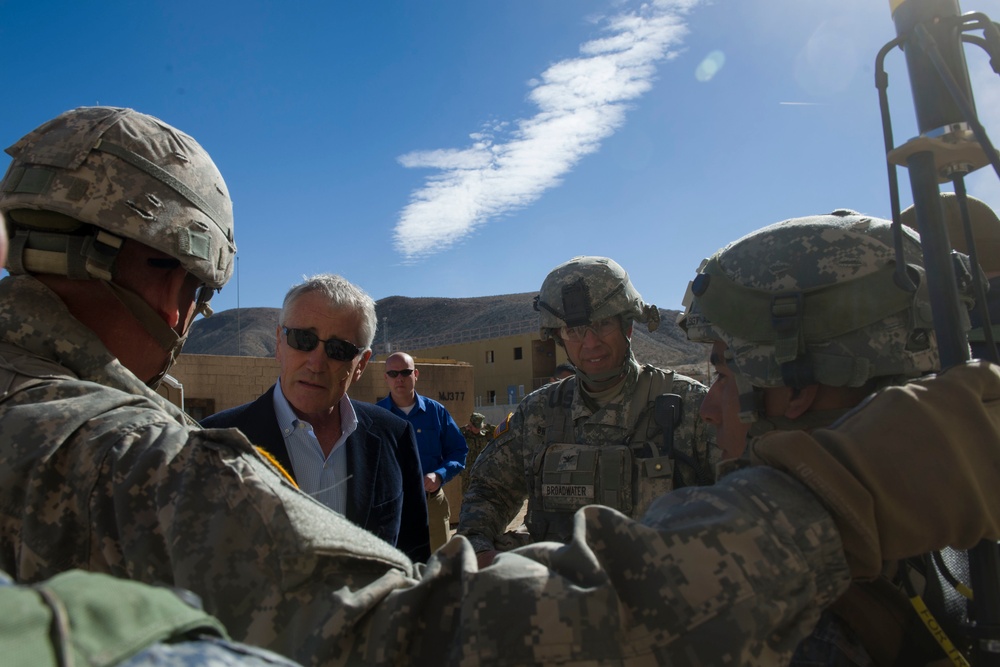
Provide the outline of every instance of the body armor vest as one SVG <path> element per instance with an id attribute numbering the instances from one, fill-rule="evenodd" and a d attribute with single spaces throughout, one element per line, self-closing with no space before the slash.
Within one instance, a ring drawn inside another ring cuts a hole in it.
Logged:
<path id="1" fill-rule="evenodd" d="M 572 415 L 572 405 L 577 385 L 577 378 L 566 379 L 547 393 L 545 406 L 544 445 L 533 457 L 530 477 L 529 502 L 525 523 L 534 541 L 545 540 L 567 541 L 571 535 L 573 514 L 579 508 L 593 504 L 608 506 L 634 518 L 640 517 L 653 500 L 674 488 L 674 463 L 664 444 L 664 431 L 652 417 L 656 395 L 669 385 L 672 374 L 668 373 L 666 384 L 653 388 L 656 369 L 645 366 L 639 374 L 628 412 L 633 423 L 626 424 L 626 436 L 621 442 L 577 443 Z"/>

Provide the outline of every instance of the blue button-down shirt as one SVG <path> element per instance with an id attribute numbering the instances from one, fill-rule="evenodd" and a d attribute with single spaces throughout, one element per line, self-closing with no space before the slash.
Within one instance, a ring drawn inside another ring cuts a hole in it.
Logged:
<path id="1" fill-rule="evenodd" d="M 415 430 L 421 465 L 425 475 L 432 472 L 438 473 L 442 479 L 442 484 L 446 483 L 464 470 L 468 449 L 467 442 L 461 431 L 444 406 L 434 400 L 416 394 L 416 403 L 408 413 L 401 410 L 395 405 L 390 394 L 376 404 L 387 409 L 410 422 Z"/>
<path id="2" fill-rule="evenodd" d="M 276 417 L 288 451 L 295 479 L 301 490 L 342 515 L 346 513 L 348 476 L 345 440 L 357 429 L 358 423 L 356 414 L 348 397 L 344 395 L 338 404 L 342 433 L 328 456 L 324 454 L 311 425 L 297 417 L 281 391 L 280 381 L 276 384 L 273 401 Z"/>

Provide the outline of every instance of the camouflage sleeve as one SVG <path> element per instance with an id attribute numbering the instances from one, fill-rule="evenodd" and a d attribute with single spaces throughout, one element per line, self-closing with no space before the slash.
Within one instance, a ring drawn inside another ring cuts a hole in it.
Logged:
<path id="1" fill-rule="evenodd" d="M 413 566 L 403 554 L 292 488 L 234 431 L 193 431 L 185 446 L 170 448 L 179 427 L 159 426 L 132 431 L 102 471 L 96 513 L 103 515 L 92 543 L 136 579 L 155 579 L 158 572 L 173 572 L 174 584 L 195 591 L 235 638 L 270 648 L 306 664 L 590 664 L 631 662 L 674 665 L 776 664 L 814 624 L 819 609 L 847 587 L 847 569 L 831 519 L 807 491 L 780 472 L 758 468 L 731 476 L 715 487 L 683 489 L 656 502 L 641 525 L 608 508 L 591 507 L 578 511 L 570 544 L 541 543 L 499 556 L 494 565 L 478 571 L 470 543 L 460 536 L 447 544 L 424 566 Z"/>
<path id="2" fill-rule="evenodd" d="M 701 404 L 708 390 L 702 383 L 683 375 L 675 374 L 672 384 L 672 391 L 682 397 L 682 422 L 675 430 L 674 446 L 677 453 L 680 481 L 679 486 L 693 486 L 713 483 L 715 467 L 720 457 L 720 451 L 716 445 L 714 427 L 701 419 L 699 415 Z"/>
<path id="3" fill-rule="evenodd" d="M 527 487 L 525 475 L 523 425 L 523 409 L 518 409 L 495 429 L 494 438 L 478 457 L 471 471 L 470 486 L 463 499 L 457 533 L 468 538 L 476 552 L 495 549 L 494 543 L 521 509 L 527 496 Z"/>

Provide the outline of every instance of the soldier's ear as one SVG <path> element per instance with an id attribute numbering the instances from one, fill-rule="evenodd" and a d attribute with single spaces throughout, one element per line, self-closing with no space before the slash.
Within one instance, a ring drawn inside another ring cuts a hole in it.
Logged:
<path id="1" fill-rule="evenodd" d="M 188 314 L 180 311 L 190 303 L 185 301 L 187 291 L 187 271 L 179 266 L 167 271 L 155 280 L 149 280 L 140 288 L 142 297 L 171 328 L 176 328 L 182 317 Z"/>
<path id="2" fill-rule="evenodd" d="M 790 398 L 787 403 L 784 415 L 786 418 L 795 419 L 802 415 L 810 409 L 816 400 L 819 385 L 813 384 L 805 387 L 801 389 L 793 390 Z"/>

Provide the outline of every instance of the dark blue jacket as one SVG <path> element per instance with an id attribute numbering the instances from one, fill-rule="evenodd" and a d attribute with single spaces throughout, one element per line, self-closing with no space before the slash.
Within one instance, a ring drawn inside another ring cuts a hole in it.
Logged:
<path id="1" fill-rule="evenodd" d="M 388 411 L 370 404 L 351 400 L 359 425 L 345 443 L 350 479 L 348 483 L 346 518 L 400 549 L 416 561 L 426 561 L 430 554 L 427 511 L 422 473 L 414 432 L 409 424 Z M 252 443 L 266 450 L 294 477 L 291 461 L 274 411 L 273 386 L 264 394 L 252 402 L 211 415 L 201 422 L 205 428 L 239 428 Z"/>

